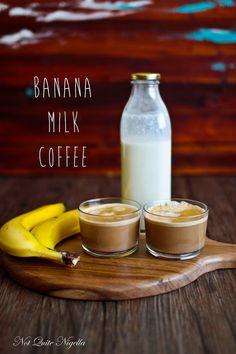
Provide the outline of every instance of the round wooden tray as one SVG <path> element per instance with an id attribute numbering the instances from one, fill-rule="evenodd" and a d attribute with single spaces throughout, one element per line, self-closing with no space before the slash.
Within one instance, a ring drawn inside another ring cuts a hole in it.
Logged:
<path id="1" fill-rule="evenodd" d="M 36 258 L 20 258 L 4 255 L 4 264 L 7 271 L 17 282 L 26 287 L 45 294 L 57 297 L 81 300 L 113 300 L 132 299 L 156 295 L 174 290 L 184 286 L 192 282 L 205 273 L 218 269 L 236 267 L 236 245 L 218 242 L 207 238 L 205 247 L 200 256 L 190 260 L 180 261 L 159 259 L 152 256 L 146 251 L 144 235 L 141 235 L 139 248 L 137 252 L 127 257 L 119 258 L 95 258 L 88 255 L 83 252 L 79 236 L 74 236 L 59 244 L 58 250 L 78 251 L 82 257 L 76 268 L 70 268 L 48 261 Z"/>

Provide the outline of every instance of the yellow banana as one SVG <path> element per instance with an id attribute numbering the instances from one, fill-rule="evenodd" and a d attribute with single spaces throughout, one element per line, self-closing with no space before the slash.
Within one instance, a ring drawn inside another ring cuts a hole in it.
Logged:
<path id="1" fill-rule="evenodd" d="M 47 205 L 34 210 L 14 218 L 3 225 L 0 230 L 0 248 L 7 253 L 14 256 L 23 257 L 39 257 L 49 259 L 54 261 L 72 266 L 76 265 L 79 259 L 78 254 L 73 252 L 60 252 L 53 250 L 51 250 L 42 245 L 33 235 L 30 230 L 39 223 L 44 221 L 50 218 L 58 216 L 64 212 L 65 208 L 64 204 L 58 202 L 57 204 Z"/>
<path id="2" fill-rule="evenodd" d="M 79 217 L 79 213 L 77 209 L 74 210 L 68 211 L 62 214 L 58 217 L 49 219 L 37 225 L 32 229 L 32 233 L 41 244 L 53 250 L 58 243 L 64 239 L 80 232 Z"/>

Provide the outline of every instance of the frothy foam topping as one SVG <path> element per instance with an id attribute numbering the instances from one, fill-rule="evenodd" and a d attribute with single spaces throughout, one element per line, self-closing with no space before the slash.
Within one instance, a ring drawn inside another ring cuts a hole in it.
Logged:
<path id="1" fill-rule="evenodd" d="M 147 211 L 158 216 L 171 217 L 177 218 L 185 216 L 195 216 L 202 214 L 205 210 L 202 208 L 196 205 L 194 205 L 184 201 L 179 202 L 177 201 L 168 201 L 170 202 L 160 203 L 155 205 L 147 209 L 149 210 Z"/>
<path id="2" fill-rule="evenodd" d="M 137 208 L 133 206 L 126 204 L 119 203 L 115 204 L 109 204 L 99 205 L 94 207 L 90 207 L 84 210 L 85 212 L 93 215 L 102 216 L 114 216 L 125 215 L 133 212 L 137 210 Z"/>
<path id="3" fill-rule="evenodd" d="M 83 210 L 85 214 L 81 213 L 79 217 L 86 221 L 95 222 L 100 222 L 104 223 L 109 222 L 123 222 L 128 221 L 126 220 L 133 221 L 135 217 L 135 219 L 139 218 L 139 213 L 137 207 L 131 205 L 119 203 L 112 203 L 108 204 L 100 205 L 85 208 Z"/>

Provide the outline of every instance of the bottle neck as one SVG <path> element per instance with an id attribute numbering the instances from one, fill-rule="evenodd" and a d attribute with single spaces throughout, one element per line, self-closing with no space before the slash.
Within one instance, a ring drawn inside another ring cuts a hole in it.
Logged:
<path id="1" fill-rule="evenodd" d="M 132 82 L 133 88 L 132 86 L 131 96 L 137 95 L 144 98 L 147 97 L 148 97 L 155 100 L 155 99 L 159 98 L 160 95 L 159 90 L 159 82 L 157 81 L 134 81 L 136 82 Z"/>

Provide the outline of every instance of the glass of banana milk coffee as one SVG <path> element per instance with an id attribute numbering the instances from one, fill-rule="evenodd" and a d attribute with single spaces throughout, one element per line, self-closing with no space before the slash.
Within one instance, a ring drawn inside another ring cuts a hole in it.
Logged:
<path id="1" fill-rule="evenodd" d="M 90 255 L 100 257 L 119 257 L 129 255 L 136 251 L 138 246 L 141 205 L 134 201 L 117 198 L 101 198 L 86 201 L 80 204 L 79 209 L 80 217 L 81 237 L 83 250 Z"/>
<path id="2" fill-rule="evenodd" d="M 146 233 L 146 246 L 148 250 L 153 256 L 170 259 L 178 259 L 182 260 L 194 258 L 199 255 L 204 246 L 205 242 L 208 216 L 208 207 L 204 204 L 197 201 L 185 199 L 172 199 L 170 200 L 165 200 L 149 203 L 144 206 L 144 214 Z"/>

